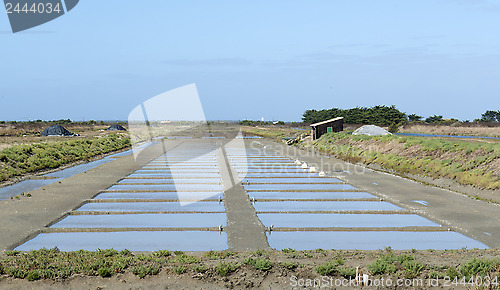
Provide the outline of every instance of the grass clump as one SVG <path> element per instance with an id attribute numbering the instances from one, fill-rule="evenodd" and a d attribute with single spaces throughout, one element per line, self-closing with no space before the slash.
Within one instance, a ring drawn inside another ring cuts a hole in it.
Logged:
<path id="1" fill-rule="evenodd" d="M 35 281 L 40 279 L 41 277 L 40 273 L 38 271 L 34 271 L 32 270 L 27 273 L 26 278 L 29 281 Z"/>
<path id="2" fill-rule="evenodd" d="M 339 269 L 339 265 L 340 266 L 344 264 L 344 261 L 340 259 L 338 259 L 334 261 L 327 262 L 316 267 L 315 270 L 317 273 L 323 276 L 327 276 L 327 275 L 331 276 L 337 273 Z"/>
<path id="3" fill-rule="evenodd" d="M 237 270 L 239 267 L 239 265 L 235 263 L 229 262 L 220 262 L 215 268 L 219 275 L 222 276 L 226 276 Z"/>
<path id="4" fill-rule="evenodd" d="M 405 277 L 408 278 L 414 278 L 418 276 L 424 268 L 424 265 L 421 264 L 413 260 L 407 260 L 403 262 L 402 265 L 405 270 Z"/>
<path id="5" fill-rule="evenodd" d="M 429 278 L 438 279 L 442 279 L 446 276 L 447 276 L 445 273 L 437 271 L 431 271 L 429 274 Z M 448 276 L 449 277 L 451 278 L 452 277 Z M 452 278 L 453 280 L 454 278 L 454 277 Z"/>
<path id="6" fill-rule="evenodd" d="M 235 253 L 228 251 L 216 251 L 210 250 L 210 251 L 205 253 L 203 256 L 211 260 L 225 259 L 226 258 L 234 255 Z"/>
<path id="7" fill-rule="evenodd" d="M 342 267 L 338 268 L 338 273 L 343 277 L 348 279 L 351 278 L 355 278 L 356 274 L 356 269 L 353 267 Z"/>
<path id="8" fill-rule="evenodd" d="M 100 267 L 97 271 L 99 276 L 104 277 L 109 277 L 113 274 L 112 273 L 109 267 Z"/>
<path id="9" fill-rule="evenodd" d="M 271 269 L 273 265 L 271 261 L 268 259 L 259 257 L 257 258 L 248 257 L 243 260 L 243 262 L 244 264 L 249 265 L 253 265 L 255 268 L 256 269 L 264 271 L 270 270 Z"/>
<path id="10" fill-rule="evenodd" d="M 484 259 L 474 258 L 463 264 L 459 267 L 460 273 L 467 279 L 473 276 L 479 275 L 483 277 L 488 276 L 492 273 L 500 270 L 500 260 L 492 260 Z"/>
<path id="11" fill-rule="evenodd" d="M 118 253 L 123 256 L 128 256 L 132 255 L 132 252 L 130 250 L 126 249 L 122 250 Z"/>
<path id="12" fill-rule="evenodd" d="M 295 262 L 281 262 L 280 265 L 285 268 L 289 270 L 292 270 L 297 268 L 301 265 L 299 263 Z"/>
<path id="13" fill-rule="evenodd" d="M 287 258 L 294 259 L 301 259 L 305 257 L 305 256 L 303 251 L 298 251 L 294 249 L 288 248 L 286 249 L 282 249 L 282 251 L 285 255 Z"/>
<path id="14" fill-rule="evenodd" d="M 456 268 L 457 267 L 451 267 L 447 269 L 445 273 L 445 276 L 450 277 L 451 281 L 452 280 L 459 276 L 459 274 Z"/>
<path id="15" fill-rule="evenodd" d="M 368 269 L 371 273 L 375 275 L 380 274 L 384 274 L 393 273 L 397 271 L 397 269 L 394 263 L 396 260 L 396 256 L 391 252 L 385 254 L 380 257 L 374 262 L 368 265 Z"/>
<path id="16" fill-rule="evenodd" d="M 167 257 L 171 256 L 172 253 L 170 251 L 166 250 L 158 250 L 158 251 L 151 253 L 155 256 L 160 257 Z"/>
<path id="17" fill-rule="evenodd" d="M 200 262 L 200 258 L 194 256 L 190 256 L 185 254 L 178 254 L 180 255 L 176 255 L 174 259 L 172 261 L 173 263 L 182 264 L 191 264 L 198 263 Z"/>
<path id="18" fill-rule="evenodd" d="M 140 278 L 143 278 L 148 275 L 157 275 L 160 271 L 160 267 L 156 265 L 151 265 L 147 266 L 141 265 L 137 265 L 139 266 L 134 266 L 131 268 L 131 272 L 136 275 Z"/>
<path id="19" fill-rule="evenodd" d="M 5 254 L 8 256 L 17 256 L 20 252 L 21 251 L 13 250 L 11 251 L 5 251 Z"/>
<path id="20" fill-rule="evenodd" d="M 187 268 L 182 265 L 178 266 L 174 266 L 173 269 L 175 273 L 180 275 L 181 274 L 185 273 L 187 270 Z"/>
<path id="21" fill-rule="evenodd" d="M 197 273 L 203 273 L 207 271 L 207 268 L 205 266 L 201 265 L 197 264 L 199 265 L 194 265 L 192 268 L 193 271 Z"/>

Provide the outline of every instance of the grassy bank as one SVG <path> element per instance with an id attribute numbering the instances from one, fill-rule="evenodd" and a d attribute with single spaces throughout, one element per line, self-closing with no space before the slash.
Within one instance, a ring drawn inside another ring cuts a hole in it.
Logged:
<path id="1" fill-rule="evenodd" d="M 383 168 L 403 174 L 421 175 L 434 178 L 448 178 L 454 180 L 463 185 L 470 185 L 485 189 L 500 189 L 500 143 L 491 143 L 433 138 L 397 136 L 384 136 L 376 137 L 352 135 L 348 133 L 328 133 L 309 145 L 314 147 L 318 150 L 352 162 L 361 162 L 365 164 L 378 164 Z"/>
<path id="2" fill-rule="evenodd" d="M 463 185 L 471 185 L 483 189 L 500 189 L 500 142 L 485 142 L 473 140 L 463 140 L 440 138 L 412 137 L 408 136 L 382 136 L 376 137 L 353 135 L 347 132 L 341 133 L 329 133 L 324 135 L 319 139 L 313 142 L 300 142 L 296 145 L 309 149 L 314 149 L 353 163 L 376 164 L 387 170 L 390 170 L 403 175 L 407 174 L 424 176 L 434 178 L 446 178 L 454 180 Z M 282 130 L 278 128 L 263 128 L 245 127 L 245 132 L 269 138 L 278 141 L 283 137 L 296 137 L 308 132 L 293 130 Z"/>
<path id="3" fill-rule="evenodd" d="M 459 126 L 446 126 L 442 125 L 420 124 L 413 124 L 407 125 L 400 127 L 399 132 L 406 133 L 415 133 L 432 134 L 443 135 L 466 136 L 475 136 L 496 137 L 500 137 L 500 124 L 490 123 L 490 127 L 484 125 L 478 124 L 470 124 Z"/>
<path id="4" fill-rule="evenodd" d="M 47 169 L 53 169 L 72 162 L 86 160 L 96 156 L 118 150 L 126 147 L 130 145 L 130 138 L 117 134 L 111 134 L 100 137 L 67 139 L 62 137 L 60 141 L 42 143 L 15 145 L 0 151 L 0 181 L 5 181 L 12 177 Z"/>
<path id="5" fill-rule="evenodd" d="M 211 282 L 218 281 L 231 282 L 231 279 L 240 279 L 242 271 L 247 279 L 263 278 L 273 273 L 279 273 L 279 277 L 296 276 L 313 279 L 323 276 L 354 278 L 356 273 L 356 267 L 360 266 L 361 271 L 374 277 L 415 278 L 464 278 L 468 279 L 477 275 L 483 277 L 487 276 L 493 280 L 500 272 L 500 258 L 490 258 L 498 256 L 497 250 L 460 250 L 394 251 L 389 248 L 385 250 L 373 251 L 312 250 L 308 251 L 300 251 L 292 249 L 284 249 L 280 251 L 232 252 L 227 251 L 217 252 L 213 251 L 191 255 L 178 251 L 163 250 L 150 253 L 133 253 L 127 250 L 118 251 L 113 249 L 92 251 L 61 252 L 56 249 L 44 249 L 23 253 L 16 251 L 9 251 L 0 257 L 0 275 L 32 281 L 37 280 L 58 280 L 65 279 L 73 275 L 96 276 L 109 277 L 121 273 L 130 272 L 142 278 L 149 276 L 158 275 L 162 270 L 174 275 L 183 275 Z"/>

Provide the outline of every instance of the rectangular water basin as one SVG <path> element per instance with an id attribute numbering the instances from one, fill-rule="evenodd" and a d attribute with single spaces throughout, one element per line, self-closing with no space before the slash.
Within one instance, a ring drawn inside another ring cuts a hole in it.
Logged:
<path id="1" fill-rule="evenodd" d="M 243 182 L 247 182 L 251 184 L 274 183 L 286 183 L 290 184 L 297 183 L 342 183 L 342 181 L 338 179 L 329 177 L 297 178 L 283 178 L 280 177 L 276 178 L 247 178 L 243 180 Z"/>
<path id="2" fill-rule="evenodd" d="M 218 167 L 218 165 L 216 164 L 198 164 L 186 164 L 182 163 L 170 164 L 162 164 L 158 163 L 152 164 L 151 163 L 145 166 L 144 167 L 144 168 L 153 167 L 158 167 L 177 168 L 189 169 L 198 168 L 203 168 L 203 169 L 207 168 L 211 169 L 210 168 Z"/>
<path id="3" fill-rule="evenodd" d="M 190 184 L 209 183 L 213 183 L 217 184 L 221 182 L 221 178 L 173 178 L 157 179 L 159 178 L 151 179 L 138 179 L 126 178 L 128 179 L 124 179 L 119 182 L 120 184 L 133 183 L 185 183 Z"/>
<path id="4" fill-rule="evenodd" d="M 259 173 L 306 173 L 310 172 L 306 169 L 298 168 L 300 167 L 294 168 L 281 168 L 278 167 L 274 168 L 256 168 L 244 169 L 246 168 L 238 169 L 234 169 L 238 172 Z"/>
<path id="5" fill-rule="evenodd" d="M 52 226 L 52 228 L 194 228 L 192 227 L 200 228 L 217 227 L 226 225 L 226 213 L 185 213 L 183 214 L 138 214 L 108 215 L 70 215 Z"/>
<path id="6" fill-rule="evenodd" d="M 272 191 L 276 190 L 277 191 L 284 191 L 305 190 L 309 190 L 313 191 L 318 190 L 328 190 L 332 191 L 343 190 L 356 190 L 356 188 L 351 185 L 347 184 L 316 184 L 313 183 L 309 184 L 248 184 L 250 185 L 243 184 L 244 188 L 248 190 Z"/>
<path id="7" fill-rule="evenodd" d="M 220 174 L 217 172 L 195 172 L 177 173 L 176 171 L 175 176 L 176 177 L 202 177 L 200 178 L 206 177 L 204 178 L 220 177 Z M 133 178 L 138 177 L 159 177 L 172 178 L 175 175 L 169 172 L 159 172 L 155 173 L 154 171 L 148 171 L 149 173 L 142 172 L 138 173 L 134 173 L 128 176 L 129 177 Z"/>
<path id="8" fill-rule="evenodd" d="M 234 158 L 230 158 L 230 162 L 233 164 L 244 163 L 246 162 L 251 163 L 292 163 L 293 165 L 293 161 L 289 159 L 273 158 L 240 158 L 236 159 Z"/>
<path id="9" fill-rule="evenodd" d="M 249 162 L 247 163 L 243 162 L 241 163 L 231 163 L 231 166 L 236 169 L 245 168 L 252 168 L 256 169 L 261 168 L 278 168 L 293 169 L 297 169 L 302 167 L 296 165 L 292 163 L 253 163 Z"/>
<path id="10" fill-rule="evenodd" d="M 55 233 L 41 234 L 15 249 L 23 251 L 37 250 L 43 248 L 53 248 L 57 246 L 61 251 L 76 251 L 81 249 L 85 250 L 94 251 L 98 249 L 112 249 L 119 250 L 128 249 L 132 251 L 152 251 L 163 250 L 200 251 L 207 251 L 211 250 L 220 251 L 228 248 L 226 233 L 203 231 L 132 231 L 128 232 L 89 232 L 67 233 Z"/>
<path id="11" fill-rule="evenodd" d="M 256 211 L 263 212 L 284 212 L 288 211 L 292 212 L 297 211 L 372 211 L 385 210 L 383 211 L 392 210 L 402 210 L 402 208 L 387 202 L 371 201 L 273 201 L 271 202 L 255 202 L 254 205 Z"/>
<path id="12" fill-rule="evenodd" d="M 174 184 L 152 185 L 140 185 L 124 184 L 120 184 L 114 185 L 107 190 L 111 191 L 115 190 L 120 191 L 221 191 L 223 187 L 219 184 L 179 184 Z"/>
<path id="13" fill-rule="evenodd" d="M 108 202 L 88 203 L 79 208 L 77 211 L 95 211 L 100 212 L 104 211 L 115 212 L 224 212 L 225 210 L 223 202 L 208 202 L 198 202 L 188 203 L 183 205 L 178 202 Z"/>
<path id="14" fill-rule="evenodd" d="M 484 249 L 488 247 L 481 243 L 456 232 L 410 232 L 382 231 L 346 232 L 308 231 L 306 232 L 272 232 L 268 237 L 268 242 L 272 248 L 277 249 L 292 248 L 298 250 L 310 250 L 320 248 L 325 249 L 358 250 L 374 250 L 383 249 L 390 247 L 395 250 L 404 250 L 415 249 L 419 250 L 434 249 L 450 249 L 475 248 Z"/>
<path id="15" fill-rule="evenodd" d="M 178 199 L 187 200 L 202 200 L 210 198 L 216 199 L 223 196 L 223 192 L 212 191 L 214 192 L 136 192 L 132 193 L 126 192 L 107 192 L 101 193 L 94 199 L 153 199 L 176 200 L 180 200 Z"/>
<path id="16" fill-rule="evenodd" d="M 273 225 L 276 227 L 288 227 L 301 228 L 316 227 L 320 228 L 337 227 L 351 227 L 355 228 L 364 227 L 391 227 L 428 226 L 437 227 L 440 225 L 435 223 L 417 215 L 401 214 L 259 214 L 258 217 L 266 227 Z"/>
<path id="17" fill-rule="evenodd" d="M 257 199 L 357 199 L 376 198 L 376 196 L 370 194 L 365 192 L 308 192 L 289 192 L 273 191 L 269 192 L 263 191 L 251 191 L 247 193 L 251 198 L 254 197 Z"/>
<path id="18" fill-rule="evenodd" d="M 141 173 L 142 172 L 149 170 L 156 171 L 161 170 L 167 172 L 172 172 L 176 173 L 179 172 L 179 173 L 183 172 L 187 173 L 192 172 L 219 172 L 219 168 L 217 167 L 189 167 L 184 167 L 180 168 L 176 167 L 167 167 L 151 166 L 146 166 L 141 169 Z"/>
<path id="19" fill-rule="evenodd" d="M 319 173 L 299 172 L 294 172 L 284 173 L 280 172 L 260 173 L 252 173 L 248 172 L 247 174 L 243 173 L 239 175 L 242 177 L 252 178 L 259 177 L 317 177 Z"/>

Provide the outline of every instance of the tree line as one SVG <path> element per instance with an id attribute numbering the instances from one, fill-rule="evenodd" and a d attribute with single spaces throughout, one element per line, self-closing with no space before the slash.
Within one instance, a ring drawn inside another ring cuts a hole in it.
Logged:
<path id="1" fill-rule="evenodd" d="M 389 126 L 395 124 L 420 123 L 439 124 L 448 125 L 461 121 L 454 118 L 448 119 L 444 119 L 442 115 L 435 115 L 425 118 L 416 114 L 407 114 L 397 109 L 395 105 L 390 106 L 380 105 L 379 106 L 369 107 L 357 107 L 349 109 L 343 109 L 337 108 L 317 110 L 314 109 L 306 110 L 301 118 L 304 123 L 315 123 L 338 117 L 343 117 L 346 124 L 371 124 L 383 126 Z M 500 122 L 500 110 L 496 111 L 489 110 L 482 114 L 480 119 L 475 119 L 474 122 Z"/>
<path id="2" fill-rule="evenodd" d="M 364 107 L 359 107 L 348 109 L 341 109 L 337 108 L 318 110 L 310 109 L 312 110 L 306 110 L 302 117 L 303 123 L 315 123 L 338 117 L 344 117 L 344 122 L 350 124 L 374 124 L 386 126 L 390 125 L 393 123 L 401 123 L 407 121 L 407 117 L 405 113 L 400 111 L 394 106 L 385 106 L 375 106 L 370 108 Z"/>

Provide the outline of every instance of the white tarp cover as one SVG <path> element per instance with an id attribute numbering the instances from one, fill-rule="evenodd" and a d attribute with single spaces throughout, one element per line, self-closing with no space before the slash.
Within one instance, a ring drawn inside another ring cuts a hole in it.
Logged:
<path id="1" fill-rule="evenodd" d="M 377 136 L 388 135 L 392 135 L 391 133 L 384 129 L 380 127 L 373 125 L 365 125 L 355 130 L 352 134 L 355 135 L 362 135 Z"/>

